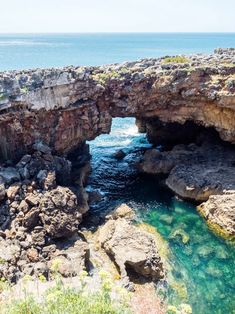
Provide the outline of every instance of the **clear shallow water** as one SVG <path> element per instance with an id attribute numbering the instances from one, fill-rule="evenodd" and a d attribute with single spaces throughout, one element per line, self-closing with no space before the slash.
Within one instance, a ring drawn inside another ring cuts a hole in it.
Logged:
<path id="1" fill-rule="evenodd" d="M 182 33 L 175 34 L 167 33 L 117 34 L 101 34 L 24 34 L 18 35 L 0 34 L 0 70 L 21 69 L 25 69 L 39 67 L 60 67 L 68 65 L 97 65 L 127 61 L 136 60 L 141 58 L 156 57 L 167 55 L 199 53 L 212 53 L 215 48 L 220 47 L 235 47 L 235 33 L 206 33 L 202 34 Z"/>
<path id="2" fill-rule="evenodd" d="M 92 210 L 105 210 L 109 207 L 112 208 L 118 203 L 126 202 L 136 209 L 141 221 L 153 226 L 168 243 L 170 252 L 169 257 L 171 270 L 169 272 L 170 286 L 167 292 L 169 303 L 177 306 L 182 303 L 191 304 L 194 314 L 227 314 L 234 313 L 235 305 L 234 299 L 235 289 L 235 247 L 229 243 L 215 236 L 208 228 L 205 222 L 198 214 L 194 205 L 179 200 L 161 186 L 157 180 L 152 178 L 139 178 L 133 166 L 137 156 L 139 148 L 145 149 L 150 146 L 147 142 L 144 135 L 138 134 L 132 118 L 125 119 L 113 119 L 112 131 L 110 135 L 102 135 L 90 143 L 92 158 L 93 172 L 90 179 L 90 187 L 99 189 L 105 195 L 105 199 L 98 209 Z M 121 161 L 114 160 L 113 155 L 119 148 L 130 154 Z"/>

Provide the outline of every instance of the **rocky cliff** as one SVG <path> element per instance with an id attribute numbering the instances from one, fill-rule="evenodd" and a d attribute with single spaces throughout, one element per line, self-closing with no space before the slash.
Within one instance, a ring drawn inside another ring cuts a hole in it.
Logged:
<path id="1" fill-rule="evenodd" d="M 25 71 L 0 72 L 0 156 L 1 160 L 16 159 L 28 152 L 33 143 L 42 141 L 50 146 L 56 154 L 66 154 L 86 141 L 94 138 L 100 134 L 110 132 L 112 117 L 136 117 L 142 123 L 143 129 L 149 119 L 158 119 L 162 122 L 175 122 L 183 124 L 187 121 L 192 121 L 196 124 L 214 128 L 223 140 L 235 143 L 235 49 L 217 49 L 213 55 L 198 55 L 151 59 L 97 67 L 68 67 L 61 69 L 40 69 Z"/>

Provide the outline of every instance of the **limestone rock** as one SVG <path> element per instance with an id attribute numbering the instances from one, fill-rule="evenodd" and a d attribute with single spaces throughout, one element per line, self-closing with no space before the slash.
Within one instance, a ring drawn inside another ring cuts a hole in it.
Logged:
<path id="1" fill-rule="evenodd" d="M 122 278 L 127 278 L 129 271 L 133 271 L 138 274 L 155 281 L 161 279 L 163 276 L 163 267 L 162 262 L 157 250 L 155 241 L 151 235 L 133 225 L 124 218 L 119 218 L 115 220 L 111 219 L 100 229 L 99 236 L 99 240 L 106 253 L 111 256 L 111 257 L 119 267 Z"/>
<path id="2" fill-rule="evenodd" d="M 165 181 L 167 186 L 176 194 L 183 198 L 199 201 L 204 201 L 208 199 L 210 195 L 217 194 L 222 194 L 224 190 L 235 190 L 234 171 L 235 151 L 233 147 L 227 147 L 217 143 L 204 141 L 201 145 L 190 144 L 186 145 L 178 144 L 171 150 L 161 152 L 155 149 L 148 150 L 144 155 L 142 160 L 138 165 L 139 170 L 144 173 L 155 175 L 163 174 L 168 176 Z"/>
<path id="3" fill-rule="evenodd" d="M 23 75 L 27 75 L 27 83 L 22 79 L 22 71 L 4 72 L 0 74 L 0 87 L 2 94 L 6 96 L 3 109 L 7 107 L 7 112 L 1 109 L 0 133 L 1 131 L 0 156 L 2 160 L 16 160 L 29 151 L 34 143 L 36 153 L 46 155 L 51 150 L 59 155 L 66 154 L 77 148 L 86 141 L 93 139 L 98 135 L 110 132 L 112 117 L 136 117 L 140 120 L 151 119 L 157 119 L 164 123 L 175 123 L 182 124 L 192 121 L 196 124 L 214 128 L 223 140 L 235 143 L 235 123 L 234 96 L 235 92 L 234 77 L 235 72 L 234 55 L 234 50 L 223 50 L 223 53 L 215 53 L 207 56 L 201 55 L 194 55 L 186 57 L 186 62 L 180 63 L 174 62 L 173 56 L 170 63 L 167 58 L 152 59 L 145 59 L 135 62 L 128 62 L 98 67 L 68 67 L 61 69 L 41 69 L 25 71 Z M 14 87 L 19 86 L 28 90 L 23 96 L 20 90 Z M 142 129 L 150 133 L 149 128 L 144 127 L 144 123 L 140 123 Z M 173 137 L 178 138 L 179 133 L 175 132 Z M 13 83 L 8 85 L 9 80 Z"/>
<path id="4" fill-rule="evenodd" d="M 200 213 L 206 220 L 208 224 L 214 231 L 223 236 L 229 238 L 235 238 L 235 191 L 230 191 L 222 195 L 216 195 L 210 196 L 208 200 L 200 205 L 198 209 Z"/>
<path id="5" fill-rule="evenodd" d="M 77 240 L 74 245 L 65 250 L 63 250 L 59 253 L 62 254 L 57 256 L 49 262 L 49 269 L 57 260 L 58 262 L 58 271 L 61 275 L 65 277 L 69 277 L 79 275 L 80 271 L 86 270 L 86 263 L 88 262 L 89 256 L 89 248 L 87 243 L 83 241 L 79 240 Z"/>
<path id="6" fill-rule="evenodd" d="M 21 187 L 21 184 L 19 183 L 15 183 L 11 185 L 7 190 L 7 195 L 8 199 L 13 200 L 14 200 L 15 197 L 19 191 Z"/>

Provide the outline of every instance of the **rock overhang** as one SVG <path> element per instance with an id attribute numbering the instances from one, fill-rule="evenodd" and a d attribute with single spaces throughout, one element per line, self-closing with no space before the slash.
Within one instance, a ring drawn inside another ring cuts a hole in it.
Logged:
<path id="1" fill-rule="evenodd" d="M 198 55 L 152 59 L 145 59 L 135 62 L 129 62 L 97 67 L 67 67 L 60 69 L 39 69 L 24 71 L 0 72 L 0 159 L 14 159 L 20 157 L 27 152 L 34 142 L 41 141 L 49 145 L 55 153 L 65 154 L 82 144 L 85 140 L 90 140 L 101 134 L 110 132 L 112 117 L 135 117 L 139 119 L 157 118 L 164 122 L 175 122 L 183 124 L 187 121 L 216 129 L 222 139 L 235 144 L 235 53 L 233 49 L 217 49 L 213 55 Z"/>

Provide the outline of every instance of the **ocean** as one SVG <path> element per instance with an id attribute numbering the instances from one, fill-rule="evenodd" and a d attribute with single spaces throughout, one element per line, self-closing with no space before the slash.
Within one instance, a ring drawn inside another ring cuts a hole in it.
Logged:
<path id="1" fill-rule="evenodd" d="M 52 67 L 62 67 L 68 65 L 98 65 L 123 62 L 146 58 L 158 57 L 166 55 L 202 53 L 212 53 L 215 48 L 222 47 L 235 47 L 235 33 L 177 33 L 173 34 L 169 33 L 134 33 L 130 34 L 120 33 L 99 33 L 97 34 L 13 34 L 0 34 L 0 70 L 22 69 Z"/>
<path id="2" fill-rule="evenodd" d="M 205 222 L 198 214 L 193 204 L 179 200 L 171 193 L 160 186 L 156 179 L 139 177 L 133 165 L 141 150 L 151 147 L 144 134 L 139 134 L 133 118 L 122 119 L 114 118 L 112 125 L 112 132 L 108 135 L 102 135 L 89 143 L 92 157 L 92 166 L 93 170 L 88 183 L 88 190 L 99 190 L 103 197 L 99 204 L 90 209 L 96 213 L 112 208 L 118 204 L 124 202 L 136 209 L 140 221 L 152 225 L 169 245 L 171 270 L 169 270 L 170 284 L 167 290 L 163 292 L 169 303 L 177 307 L 186 303 L 191 305 L 194 314 L 232 314 L 235 307 L 234 300 L 235 278 L 234 260 L 235 254 L 234 246 L 214 235 L 208 228 Z M 139 34 L 38 34 L 0 35 L 0 70 L 61 67 L 68 65 L 100 65 L 168 55 L 200 53 L 212 53 L 215 48 L 222 47 L 235 47 L 235 34 L 195 34 L 186 33 L 178 34 L 166 34 L 143 33 Z M 172 239 L 172 233 L 176 229 L 186 234 L 189 240 L 187 244 L 183 244 L 179 239 Z M 123 149 L 127 155 L 123 160 L 117 161 L 112 155 L 119 149 Z"/>

